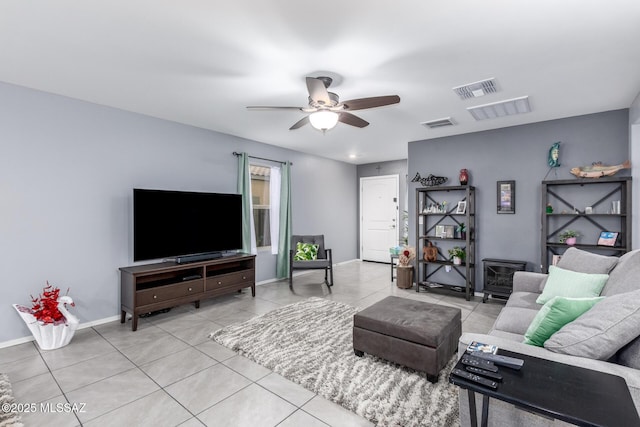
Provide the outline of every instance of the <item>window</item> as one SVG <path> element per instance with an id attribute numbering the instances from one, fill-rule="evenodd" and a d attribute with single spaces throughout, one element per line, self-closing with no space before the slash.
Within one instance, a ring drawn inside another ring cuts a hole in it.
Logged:
<path id="1" fill-rule="evenodd" d="M 270 213 L 270 185 L 271 167 L 250 164 L 251 186 L 251 190 L 256 243 L 256 247 L 267 247 L 271 246 Z"/>

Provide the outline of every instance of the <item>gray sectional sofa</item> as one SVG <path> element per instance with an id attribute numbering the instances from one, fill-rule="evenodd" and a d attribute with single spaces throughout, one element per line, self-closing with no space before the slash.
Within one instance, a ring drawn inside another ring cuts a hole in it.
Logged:
<path id="1" fill-rule="evenodd" d="M 566 325 L 545 342 L 543 348 L 523 343 L 525 332 L 542 306 L 536 302 L 547 282 L 549 275 L 530 272 L 517 272 L 514 276 L 513 292 L 488 334 L 463 333 L 459 341 L 459 355 L 462 355 L 469 343 L 476 341 L 496 345 L 500 348 L 541 358 L 609 373 L 623 377 L 627 384 L 637 409 L 640 414 L 640 328 L 640 250 L 631 251 L 619 258 L 601 256 L 574 248 L 569 248 L 556 266 L 565 270 L 593 274 L 610 274 L 600 295 L 605 297 L 580 317 Z M 552 426 L 569 425 L 561 421 L 552 420 L 527 412 L 507 403 L 491 399 L 488 424 L 492 426 Z M 460 414 L 462 427 L 470 424 L 467 390 L 460 390 Z M 482 405 L 477 405 L 479 421 Z M 481 396 L 477 395 L 476 402 L 481 402 Z"/>

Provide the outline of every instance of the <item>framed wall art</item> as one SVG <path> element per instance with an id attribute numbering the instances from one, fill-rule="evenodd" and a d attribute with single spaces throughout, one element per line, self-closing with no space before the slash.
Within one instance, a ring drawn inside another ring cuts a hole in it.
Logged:
<path id="1" fill-rule="evenodd" d="M 515 214 L 515 181 L 497 181 L 497 214 Z"/>

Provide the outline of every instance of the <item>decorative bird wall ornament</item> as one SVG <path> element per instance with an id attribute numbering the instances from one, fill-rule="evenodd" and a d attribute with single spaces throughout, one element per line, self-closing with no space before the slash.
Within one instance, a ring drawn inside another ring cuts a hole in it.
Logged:
<path id="1" fill-rule="evenodd" d="M 559 157 L 560 153 L 560 142 L 555 142 L 557 143 L 552 144 L 549 150 L 548 157 L 548 165 L 553 168 L 561 166 Z"/>

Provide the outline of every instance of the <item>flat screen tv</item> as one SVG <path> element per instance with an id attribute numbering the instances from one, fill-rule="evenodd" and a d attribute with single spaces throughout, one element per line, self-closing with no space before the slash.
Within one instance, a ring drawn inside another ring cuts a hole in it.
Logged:
<path id="1" fill-rule="evenodd" d="M 133 189 L 133 229 L 134 261 L 182 257 L 192 255 L 208 254 L 212 258 L 220 256 L 223 252 L 242 249 L 242 203 L 240 194 L 228 194 L 142 189 Z"/>

